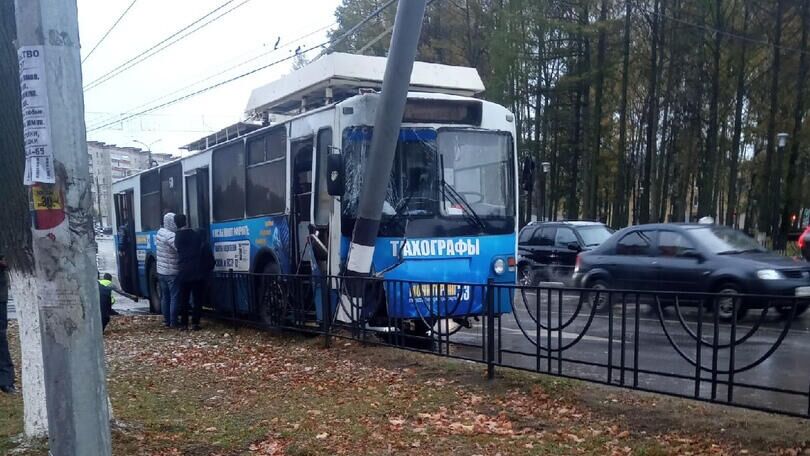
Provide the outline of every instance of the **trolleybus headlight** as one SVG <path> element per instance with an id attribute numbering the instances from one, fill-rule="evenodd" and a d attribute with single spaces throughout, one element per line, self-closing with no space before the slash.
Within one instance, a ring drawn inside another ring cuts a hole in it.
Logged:
<path id="1" fill-rule="evenodd" d="M 506 269 L 506 265 L 505 261 L 501 258 L 499 258 L 494 261 L 493 265 L 493 269 L 495 273 L 495 274 L 500 275 L 504 273 Z"/>

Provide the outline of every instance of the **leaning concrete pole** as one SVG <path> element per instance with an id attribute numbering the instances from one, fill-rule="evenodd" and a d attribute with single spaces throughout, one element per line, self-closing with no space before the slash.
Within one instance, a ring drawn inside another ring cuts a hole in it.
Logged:
<path id="1" fill-rule="evenodd" d="M 403 116 L 426 5 L 426 0 L 401 0 L 398 5 L 392 37 L 380 97 L 377 107 L 372 140 L 359 198 L 358 216 L 354 229 L 347 262 L 347 275 L 369 275 L 383 206 Z"/>
<path id="2" fill-rule="evenodd" d="M 76 0 L 15 0 L 23 123 L 26 153 L 25 184 L 30 186 L 32 217 L 32 238 L 38 289 L 50 453 L 55 456 L 92 455 L 111 455 L 109 419 L 100 315 L 96 279 L 95 246 L 93 238 L 91 185 L 86 144 Z"/>

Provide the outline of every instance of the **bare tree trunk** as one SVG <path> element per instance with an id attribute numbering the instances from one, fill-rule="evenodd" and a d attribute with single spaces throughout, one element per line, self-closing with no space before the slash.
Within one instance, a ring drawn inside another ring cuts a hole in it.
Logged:
<path id="1" fill-rule="evenodd" d="M 647 125 L 646 144 L 644 164 L 644 171 L 639 210 L 639 222 L 643 224 L 649 222 L 650 218 L 650 195 L 652 163 L 655 153 L 657 137 L 656 133 L 656 129 L 658 121 L 658 101 L 657 96 L 658 74 L 658 39 L 660 0 L 655 0 L 652 20 L 651 33 L 651 51 L 650 60 L 651 64 L 648 93 L 648 106 Z"/>
<path id="2" fill-rule="evenodd" d="M 781 68 L 781 41 L 783 8 L 784 0 L 777 0 L 775 14 L 774 41 L 772 49 L 773 59 L 771 78 L 770 97 L 767 130 L 767 139 L 764 176 L 761 180 L 762 188 L 759 194 L 762 199 L 759 204 L 760 214 L 760 231 L 765 230 L 774 237 L 776 228 L 774 217 L 779 211 L 772 206 L 778 202 L 778 196 L 774 190 L 778 178 L 773 172 L 776 143 L 776 125 L 778 110 L 779 79 Z"/>
<path id="3" fill-rule="evenodd" d="M 617 171 L 614 200 L 613 223 L 614 228 L 623 227 L 628 221 L 627 207 L 628 203 L 627 186 L 625 185 L 627 161 L 627 116 L 630 43 L 632 5 L 630 0 L 625 0 L 625 14 L 624 29 L 621 92 L 621 98 L 619 110 L 619 131 Z"/>
<path id="4" fill-rule="evenodd" d="M 590 183 L 589 187 L 590 193 L 589 202 L 589 206 L 586 210 L 586 218 L 594 220 L 597 218 L 598 200 L 599 171 L 598 166 L 602 140 L 602 130 L 601 132 L 604 84 L 606 67 L 605 63 L 607 50 L 607 40 L 606 35 L 608 4 L 608 0 L 602 0 L 600 8 L 599 29 L 599 34 L 597 48 L 597 79 L 595 92 L 594 113 L 593 119 L 594 125 L 594 140 L 590 171 Z"/>
<path id="5" fill-rule="evenodd" d="M 785 193 L 786 193 L 785 203 L 782 210 L 779 241 L 780 241 L 779 249 L 785 247 L 791 222 L 790 217 L 791 211 L 796 210 L 798 189 L 796 185 L 797 168 L 800 149 L 802 124 L 804 119 L 804 101 L 806 94 L 806 83 L 808 71 L 807 52 L 808 28 L 810 20 L 809 14 L 810 7 L 805 0 L 802 4 L 801 15 L 802 30 L 801 37 L 801 49 L 798 78 L 798 85 L 794 115 L 794 122 Z"/>
<path id="6" fill-rule="evenodd" d="M 734 125 L 732 135 L 732 142 L 730 154 L 728 192 L 728 196 L 726 212 L 726 224 L 730 226 L 738 226 L 738 220 L 737 207 L 738 203 L 737 192 L 738 168 L 742 138 L 742 118 L 745 93 L 745 82 L 746 60 L 747 41 L 742 40 L 738 63 Z M 744 14 L 742 34 L 747 33 L 749 16 L 749 11 L 747 3 L 744 6 Z"/>
<path id="7" fill-rule="evenodd" d="M 25 160 L 17 54 L 13 44 L 17 37 L 13 0 L 0 0 L 0 107 L 0 163 L 0 194 L 3 198 L 2 209 L 0 213 L 0 250 L 8 259 L 11 269 L 11 286 L 17 312 L 22 353 L 22 389 L 24 404 L 24 431 L 27 438 L 39 438 L 47 436 L 47 419 L 43 372 L 42 350 L 32 247 L 28 198 L 23 182 L 23 172 Z"/>
<path id="8" fill-rule="evenodd" d="M 713 172 L 718 153 L 718 112 L 719 94 L 720 62 L 723 26 L 722 15 L 722 0 L 715 0 L 715 23 L 713 55 L 713 64 L 711 80 L 711 88 L 709 108 L 709 122 L 706 140 L 706 149 L 701 161 L 699 192 L 699 203 L 698 216 L 715 216 L 715 208 L 712 188 L 714 184 Z"/>

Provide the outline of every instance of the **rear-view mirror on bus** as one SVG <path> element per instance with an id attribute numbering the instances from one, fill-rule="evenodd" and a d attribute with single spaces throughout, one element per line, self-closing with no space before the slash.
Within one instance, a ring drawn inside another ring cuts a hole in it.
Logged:
<path id="1" fill-rule="evenodd" d="M 339 154 L 329 154 L 327 157 L 327 186 L 328 194 L 332 196 L 343 196 L 345 188 L 344 165 L 343 156 Z"/>

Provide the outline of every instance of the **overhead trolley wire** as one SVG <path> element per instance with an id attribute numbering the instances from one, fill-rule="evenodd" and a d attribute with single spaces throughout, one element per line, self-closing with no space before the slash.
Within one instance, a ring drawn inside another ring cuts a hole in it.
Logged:
<path id="1" fill-rule="evenodd" d="M 331 27 L 337 23 L 333 23 L 295 38 L 284 44 L 273 48 L 258 55 L 249 58 L 227 68 L 168 93 L 157 97 L 149 101 L 130 109 L 130 111 L 140 109 L 184 91 L 192 87 L 222 75 L 268 55 L 289 47 L 307 38 Z M 117 117 L 115 115 L 101 120 L 96 120 L 90 128 L 95 128 L 95 126 L 112 120 Z"/>
<path id="2" fill-rule="evenodd" d="M 85 92 L 90 90 L 98 86 L 140 63 L 155 55 L 192 34 L 200 30 L 249 2 L 250 0 L 244 0 L 233 7 L 210 19 L 207 19 L 237 0 L 227 0 L 227 1 L 186 26 L 128 60 L 120 64 L 111 70 L 87 84 L 84 88 Z"/>
<path id="3" fill-rule="evenodd" d="M 115 28 L 126 15 L 134 5 L 137 0 L 133 0 L 125 10 L 121 14 L 115 21 L 111 26 L 102 36 L 99 40 L 88 53 L 81 61 L 83 64 L 93 53 L 104 41 L 107 37 Z"/>
<path id="4" fill-rule="evenodd" d="M 383 10 L 393 4 L 397 0 L 390 0 L 382 6 L 363 19 L 356 25 L 333 40 L 329 40 L 299 51 L 289 56 L 274 61 L 225 80 L 189 93 L 152 107 L 144 109 L 138 112 L 130 113 L 119 118 L 89 129 L 86 132 L 90 132 L 103 129 L 107 127 L 177 103 L 243 78 L 286 61 L 291 60 L 300 54 L 306 53 L 319 48 L 334 49 L 334 46 L 344 40 L 362 26 L 379 15 Z"/>

